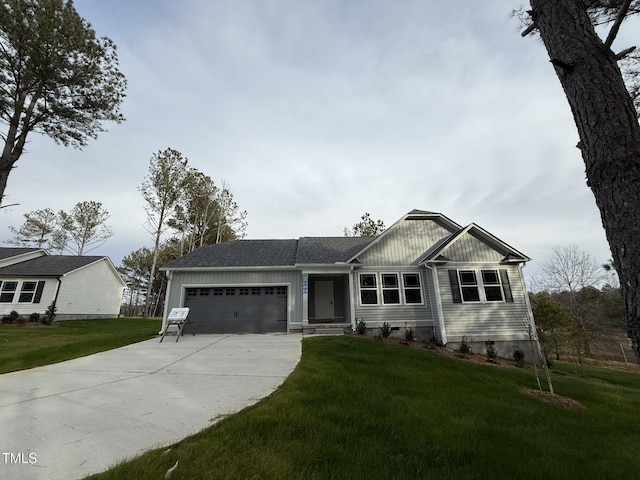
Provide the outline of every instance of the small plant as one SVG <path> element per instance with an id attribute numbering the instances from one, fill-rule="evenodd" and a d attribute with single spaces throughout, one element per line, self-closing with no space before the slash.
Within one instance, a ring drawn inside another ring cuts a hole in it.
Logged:
<path id="1" fill-rule="evenodd" d="M 472 347 L 473 341 L 468 339 L 466 336 L 463 336 L 458 350 L 459 354 L 464 358 L 468 355 L 472 353 Z"/>
<path id="2" fill-rule="evenodd" d="M 18 312 L 15 310 L 13 310 L 9 313 L 9 317 L 12 319 L 12 323 L 17 321 L 20 316 Z"/>
<path id="3" fill-rule="evenodd" d="M 513 358 L 517 367 L 523 367 L 525 362 L 525 354 L 523 350 L 517 347 L 516 347 L 513 352 L 512 358 Z"/>
<path id="4" fill-rule="evenodd" d="M 356 329 L 357 333 L 363 335 L 366 333 L 366 329 L 367 325 L 365 321 L 363 319 L 359 319 L 356 325 Z"/>
<path id="5" fill-rule="evenodd" d="M 485 342 L 486 348 L 486 356 L 487 362 L 494 363 L 496 363 L 497 355 L 493 342 L 489 341 Z"/>
<path id="6" fill-rule="evenodd" d="M 39 322 L 41 317 L 39 313 L 38 312 L 34 312 L 30 314 L 29 319 L 30 322 Z"/>
<path id="7" fill-rule="evenodd" d="M 412 327 L 405 327 L 405 339 L 407 342 L 411 342 L 415 341 L 416 338 L 415 333 Z"/>
<path id="8" fill-rule="evenodd" d="M 391 327 L 389 323 L 388 322 L 384 322 L 383 324 L 379 326 L 379 330 L 380 334 L 383 338 L 387 338 L 390 336 L 391 332 Z"/>
<path id="9" fill-rule="evenodd" d="M 55 313 L 57 309 L 55 299 L 49 306 L 40 320 L 42 324 L 47 325 L 51 325 L 55 319 L 56 314 Z"/>

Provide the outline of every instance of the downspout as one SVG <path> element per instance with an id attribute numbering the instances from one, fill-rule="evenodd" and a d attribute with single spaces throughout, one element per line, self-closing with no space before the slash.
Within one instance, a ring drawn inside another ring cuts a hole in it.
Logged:
<path id="1" fill-rule="evenodd" d="M 167 322 L 168 312 L 170 311 L 169 304 L 169 295 L 171 290 L 171 286 L 172 276 L 173 272 L 168 270 L 166 273 L 167 283 L 164 306 L 163 319 L 161 328 L 158 334 L 161 335 L 167 327 Z"/>
<path id="2" fill-rule="evenodd" d="M 349 301 L 350 307 L 351 327 L 353 332 L 357 331 L 356 330 L 356 326 L 355 311 L 354 296 L 355 298 L 353 287 L 354 266 L 351 264 L 349 275 Z"/>
<path id="3" fill-rule="evenodd" d="M 437 269 L 433 266 L 426 264 L 425 265 L 427 269 L 431 270 L 432 278 L 434 289 L 435 301 L 436 305 L 437 319 L 440 331 L 441 339 L 442 344 L 446 346 L 448 342 L 446 332 L 442 307 L 442 302 L 440 294 L 438 278 L 437 277 Z"/>

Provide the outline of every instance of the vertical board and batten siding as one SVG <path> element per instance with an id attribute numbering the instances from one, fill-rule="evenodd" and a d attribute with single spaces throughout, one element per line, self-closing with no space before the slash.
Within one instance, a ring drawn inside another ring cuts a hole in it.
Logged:
<path id="1" fill-rule="evenodd" d="M 446 249 L 444 255 L 454 262 L 466 262 L 470 263 L 485 262 L 500 262 L 506 254 L 497 251 L 492 247 L 480 239 L 469 233 L 465 233 Z"/>
<path id="2" fill-rule="evenodd" d="M 300 297 L 302 290 L 302 276 L 300 271 L 290 270 L 274 270 L 272 271 L 174 271 L 172 275 L 170 293 L 165 309 L 166 313 L 175 307 L 183 307 L 185 286 L 190 287 L 233 287 L 271 285 L 288 286 L 289 323 L 302 322 L 302 302 Z"/>
<path id="3" fill-rule="evenodd" d="M 449 264 L 438 268 L 438 279 L 447 338 L 449 342 L 459 342 L 463 336 L 476 341 L 528 340 L 529 336 L 528 328 L 530 324 L 529 312 L 525 298 L 527 294 L 519 266 L 507 265 L 499 265 L 488 263 L 471 267 L 462 264 L 454 265 Z M 509 281 L 514 302 L 482 302 L 454 303 L 449 276 L 449 269 L 504 269 L 508 272 Z"/>
<path id="4" fill-rule="evenodd" d="M 57 318 L 61 319 L 78 318 L 116 318 L 119 314 L 124 287 L 113 270 L 105 259 L 86 266 L 69 273 L 63 277 L 57 300 Z"/>
<path id="5" fill-rule="evenodd" d="M 429 249 L 441 239 L 449 236 L 452 232 L 431 219 L 405 219 L 387 232 L 374 244 L 358 257 L 361 262 L 366 265 L 385 266 L 416 265 L 418 259 Z"/>
<path id="6" fill-rule="evenodd" d="M 430 304 L 432 295 L 426 290 L 427 282 L 425 270 L 415 268 L 375 269 L 361 269 L 356 272 L 354 283 L 354 294 L 351 296 L 355 306 L 355 315 L 356 321 L 362 319 L 372 328 L 387 321 L 392 327 L 403 326 L 407 322 L 407 326 L 432 326 L 435 317 L 432 312 L 433 310 Z M 382 291 L 380 287 L 378 290 L 378 297 L 379 305 L 368 305 L 364 306 L 360 304 L 360 296 L 358 273 L 419 273 L 422 287 L 423 304 L 419 305 L 382 305 Z"/>

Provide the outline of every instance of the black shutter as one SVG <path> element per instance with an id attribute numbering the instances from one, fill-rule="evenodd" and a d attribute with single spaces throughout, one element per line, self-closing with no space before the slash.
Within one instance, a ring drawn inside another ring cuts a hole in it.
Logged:
<path id="1" fill-rule="evenodd" d="M 499 271 L 503 290 L 504 296 L 506 302 L 513 303 L 514 301 L 511 289 L 507 271 L 506 269 L 500 269 Z"/>
<path id="2" fill-rule="evenodd" d="M 449 277 L 451 288 L 453 303 L 462 303 L 462 299 L 460 291 L 457 270 L 448 270 Z"/>
<path id="3" fill-rule="evenodd" d="M 44 281 L 38 281 L 33 301 L 33 303 L 40 303 L 44 287 L 46 282 Z"/>

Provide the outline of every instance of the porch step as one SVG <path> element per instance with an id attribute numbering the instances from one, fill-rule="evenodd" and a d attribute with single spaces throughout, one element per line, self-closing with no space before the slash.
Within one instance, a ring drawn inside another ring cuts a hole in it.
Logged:
<path id="1" fill-rule="evenodd" d="M 350 324 L 343 325 L 329 324 L 311 324 L 304 327 L 303 330 L 303 334 L 310 334 L 333 335 L 343 335 L 346 330 L 350 330 L 351 327 Z"/>

